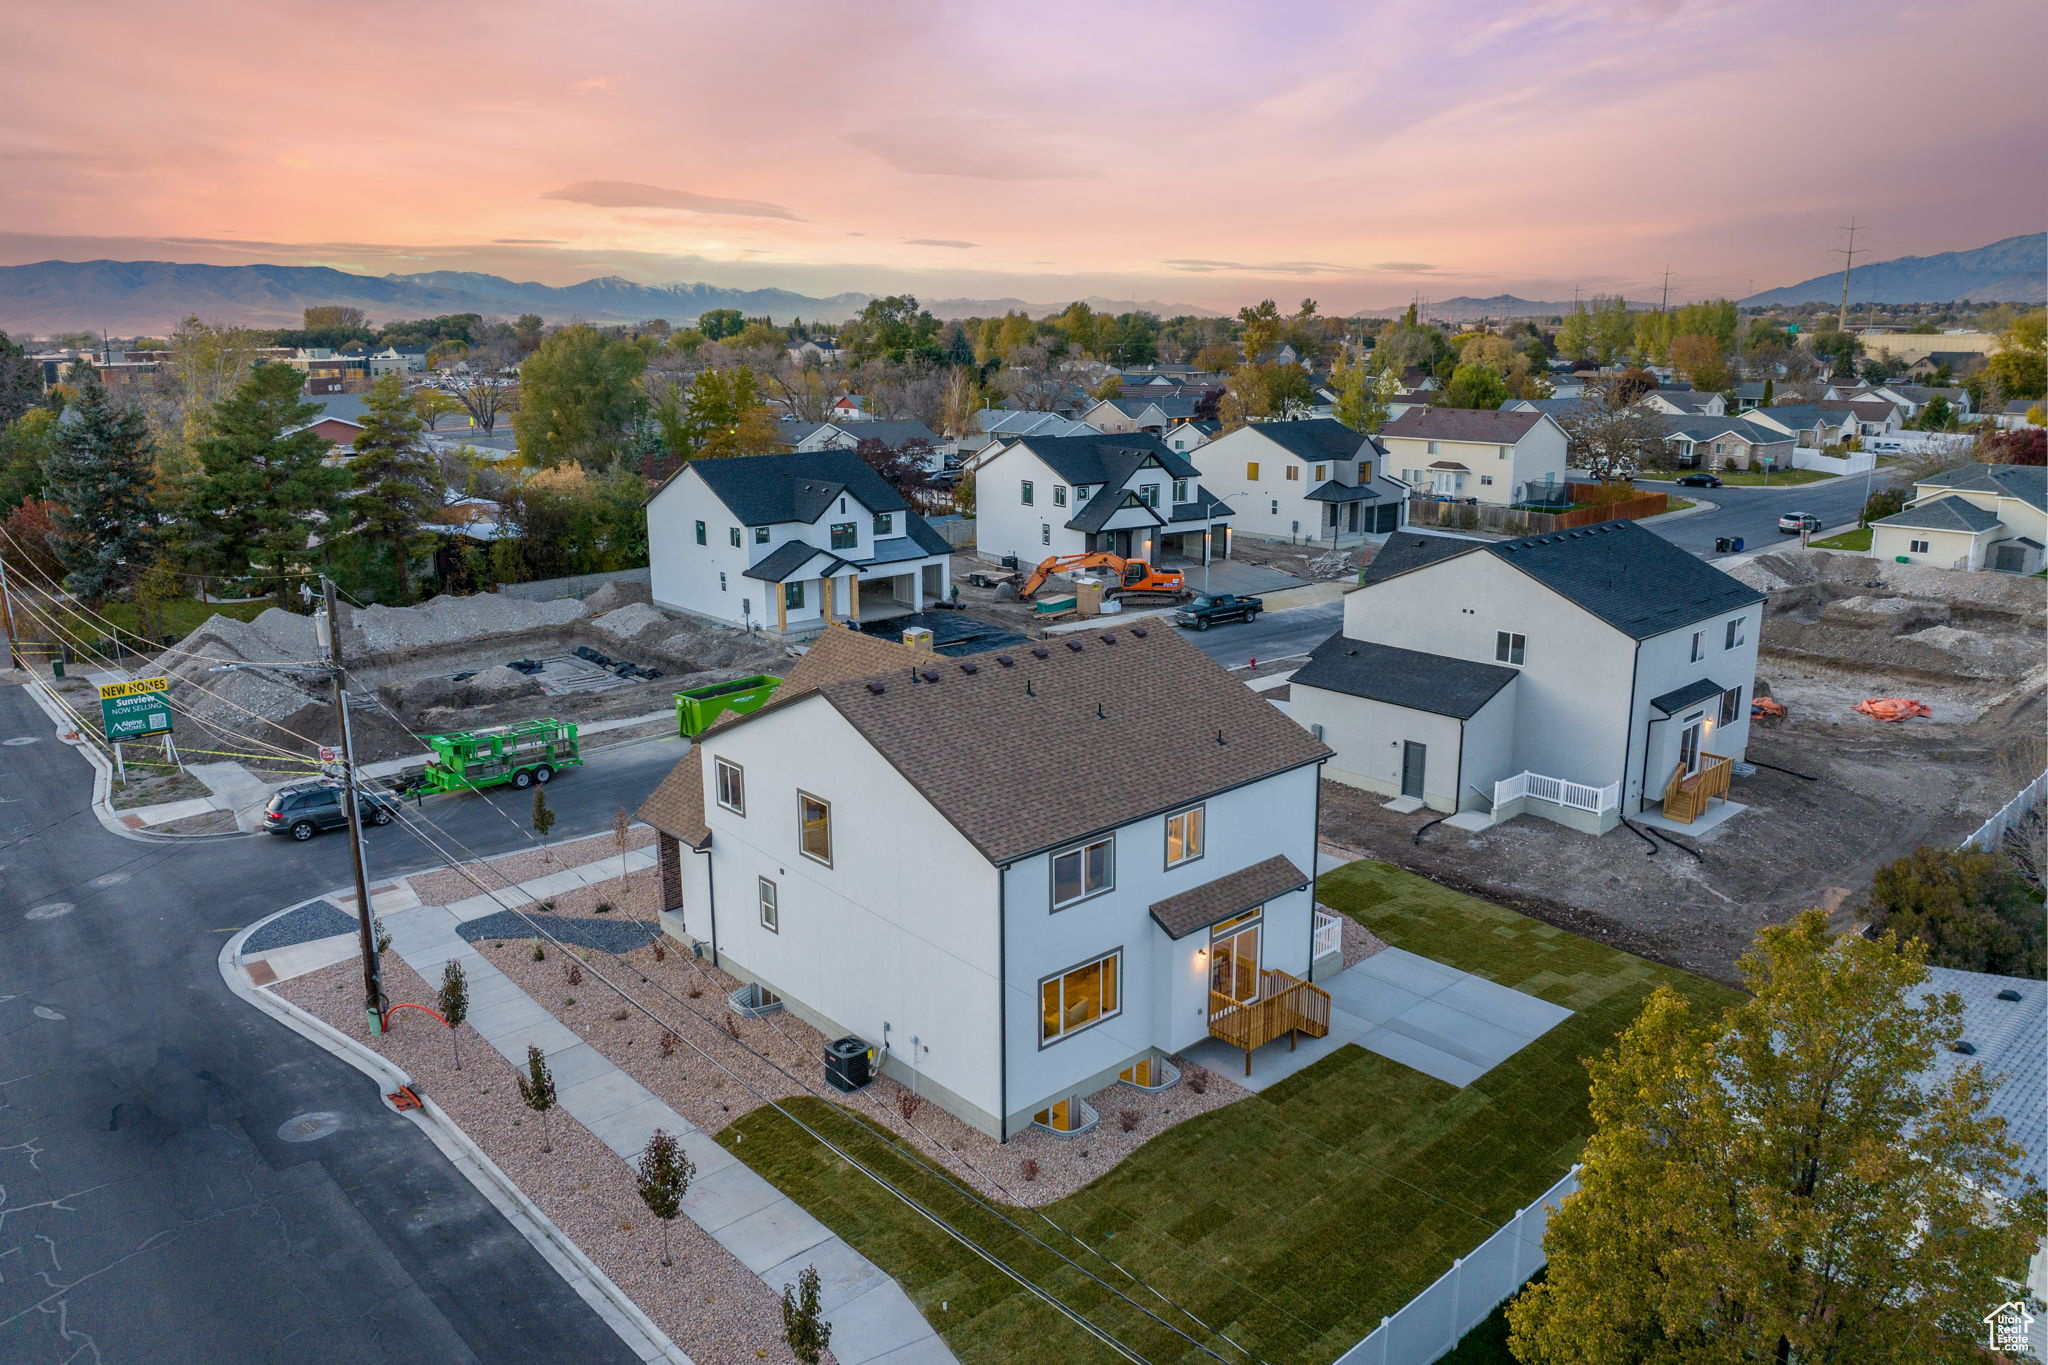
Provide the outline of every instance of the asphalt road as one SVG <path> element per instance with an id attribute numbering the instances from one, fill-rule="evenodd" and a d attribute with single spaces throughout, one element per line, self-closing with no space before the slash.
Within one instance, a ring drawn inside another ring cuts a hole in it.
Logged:
<path id="1" fill-rule="evenodd" d="M 346 840 L 327 835 L 305 846 L 263 836 L 168 845 L 135 842 L 104 831 L 89 809 L 90 773 L 20 686 L 0 686 L 0 740 L 35 739 L 0 749 L 0 1361 L 145 1361 L 170 1365 L 321 1360 L 416 1362 L 629 1362 L 626 1346 L 411 1123 L 388 1110 L 369 1078 L 232 996 L 215 962 L 229 933 L 281 906 L 346 882 Z M 618 805 L 636 805 L 680 753 L 674 741 L 631 746 L 592 762 L 550 788 L 558 838 L 607 829 Z M 480 853 L 521 846 L 525 800 L 467 795 L 427 803 L 426 813 Z M 383 877 L 435 861 L 413 835 L 396 827 L 369 834 L 372 872 Z M 314 1142 L 281 1141 L 279 1127 L 315 1110 L 339 1115 L 339 1130 Z"/>
<path id="2" fill-rule="evenodd" d="M 1747 553 L 1782 543 L 1796 543 L 1796 537 L 1780 533 L 1775 522 L 1782 513 L 1809 512 L 1821 517 L 1823 528 L 1830 529 L 1856 522 L 1869 493 L 1887 487 L 1891 476 L 1885 469 L 1868 476 L 1853 476 L 1812 484 L 1783 487 L 1744 486 L 1709 489 L 1681 488 L 1669 483 L 1639 481 L 1636 486 L 1716 503 L 1714 510 L 1652 523 L 1647 527 L 1682 547 L 1709 560 L 1723 556 L 1713 548 L 1718 537 L 1743 537 Z"/>
<path id="3" fill-rule="evenodd" d="M 1184 631 L 1186 637 L 1206 654 L 1228 667 L 1244 666 L 1253 659 L 1272 660 L 1302 654 L 1338 630 L 1342 622 L 1342 601 L 1331 602 L 1284 611 L 1264 611 L 1251 623 L 1217 625 L 1206 631 Z"/>

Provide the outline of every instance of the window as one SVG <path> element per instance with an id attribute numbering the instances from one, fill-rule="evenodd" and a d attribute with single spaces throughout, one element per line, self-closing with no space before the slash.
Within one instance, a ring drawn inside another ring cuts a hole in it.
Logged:
<path id="1" fill-rule="evenodd" d="M 1519 633 L 1497 632 L 1496 639 L 1496 661 L 1517 666 L 1523 665 L 1525 658 L 1525 636 Z"/>
<path id="2" fill-rule="evenodd" d="M 802 608 L 805 604 L 805 589 L 803 581 L 797 581 L 784 584 L 784 603 L 789 608 Z"/>
<path id="3" fill-rule="evenodd" d="M 1733 723 L 1741 717 L 1742 687 L 1739 686 L 1725 690 L 1720 700 L 1719 723 L 1725 726 Z"/>
<path id="4" fill-rule="evenodd" d="M 885 537 L 893 535 L 893 513 L 887 512 L 883 512 L 874 514 L 873 521 L 873 534 L 877 537 Z"/>
<path id="5" fill-rule="evenodd" d="M 761 876 L 758 880 L 758 903 L 759 919 L 762 926 L 771 932 L 779 932 L 779 911 L 777 887 L 775 881 Z"/>
<path id="6" fill-rule="evenodd" d="M 1285 479 L 1289 481 L 1298 481 L 1300 474 L 1300 467 L 1290 464 L 1285 467 Z"/>
<path id="7" fill-rule="evenodd" d="M 719 578 L 721 592 L 727 591 L 727 575 L 725 571 L 720 571 Z"/>
<path id="8" fill-rule="evenodd" d="M 805 856 L 828 866 L 832 864 L 830 817 L 829 803 L 799 790 L 800 850 Z"/>
<path id="9" fill-rule="evenodd" d="M 1439 441 L 1432 440 L 1427 442 L 1427 453 L 1433 455 L 1437 455 L 1441 453 Z"/>
<path id="10" fill-rule="evenodd" d="M 1497 454 L 1497 458 L 1502 459 L 1508 459 L 1511 453 L 1512 447 L 1504 445 L 1499 447 Z"/>
<path id="11" fill-rule="evenodd" d="M 1068 505 L 1068 488 L 1064 485 L 1054 485 L 1053 490 L 1053 505 L 1057 507 L 1064 507 Z"/>
<path id="12" fill-rule="evenodd" d="M 1042 1016 L 1041 1045 L 1054 1042 L 1120 1013 L 1120 949 L 1041 981 Z"/>
<path id="13" fill-rule="evenodd" d="M 757 527 L 754 531 L 753 539 L 755 544 L 768 544 L 770 537 L 770 532 L 768 527 Z"/>
<path id="14" fill-rule="evenodd" d="M 1260 466 L 1258 462 L 1248 462 L 1246 466 L 1246 477 L 1248 481 L 1257 481 L 1260 477 Z"/>
<path id="15" fill-rule="evenodd" d="M 1737 617 L 1726 623 L 1724 642 L 1724 649 L 1733 649 L 1743 645 L 1745 641 L 1743 628 L 1744 622 L 1743 618 Z"/>
<path id="16" fill-rule="evenodd" d="M 1313 479 L 1319 483 L 1325 480 L 1326 476 L 1326 466 L 1319 464 L 1314 467 Z"/>
<path id="17" fill-rule="evenodd" d="M 1051 861 L 1052 889 L 1052 906 L 1055 910 L 1113 889 L 1113 838 L 1104 838 L 1054 855 Z"/>
<path id="18" fill-rule="evenodd" d="M 1479 478 L 1482 486 L 1491 486 L 1494 482 L 1493 476 L 1483 475 Z"/>
<path id="19" fill-rule="evenodd" d="M 1158 507 L 1159 489 L 1159 484 L 1144 484 L 1139 487 L 1139 499 L 1147 507 L 1154 508 Z"/>
<path id="20" fill-rule="evenodd" d="M 707 524 L 703 521 L 699 520 L 695 522 L 695 542 L 699 545 L 707 545 Z"/>
<path id="21" fill-rule="evenodd" d="M 835 550 L 856 548 L 858 539 L 856 522 L 832 523 L 830 529 L 830 547 Z"/>
<path id="22" fill-rule="evenodd" d="M 1706 631 L 1695 631 L 1691 636 L 1690 662 L 1698 662 L 1704 658 Z"/>
<path id="23" fill-rule="evenodd" d="M 1930 542 L 1925 540 L 1910 540 L 1908 552 L 1918 554 L 1930 553 Z"/>
<path id="24" fill-rule="evenodd" d="M 1173 499 L 1176 504 L 1185 504 L 1189 499 L 1189 483 L 1187 479 L 1176 479 L 1173 484 Z"/>
<path id="25" fill-rule="evenodd" d="M 1035 495 L 1033 482 L 1025 479 L 1021 484 L 1021 503 L 1027 506 L 1034 505 Z"/>
<path id="26" fill-rule="evenodd" d="M 739 526 L 729 527 L 729 542 L 731 546 L 736 547 L 742 546 L 742 531 Z"/>
<path id="27" fill-rule="evenodd" d="M 1170 868 L 1201 858 L 1204 851 L 1205 806 L 1198 806 L 1170 815 L 1166 818 L 1166 866 Z"/>
<path id="28" fill-rule="evenodd" d="M 1278 499 L 1272 499 L 1270 502 L 1270 514 L 1277 517 L 1279 509 Z"/>
<path id="29" fill-rule="evenodd" d="M 715 765 L 716 775 L 717 801 L 720 806 L 737 814 L 745 815 L 744 796 L 744 776 L 742 766 L 718 758 Z"/>
<path id="30" fill-rule="evenodd" d="M 1041 546 L 1049 546 L 1050 542 L 1050 527 L 1049 523 L 1041 523 Z"/>

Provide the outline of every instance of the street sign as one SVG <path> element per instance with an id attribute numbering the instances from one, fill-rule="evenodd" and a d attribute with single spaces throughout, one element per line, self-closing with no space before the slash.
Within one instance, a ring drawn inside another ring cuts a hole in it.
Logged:
<path id="1" fill-rule="evenodd" d="M 340 757 L 339 750 L 332 746 L 320 746 L 318 750 L 319 761 L 324 764 L 338 762 Z"/>
<path id="2" fill-rule="evenodd" d="M 168 734 L 173 730 L 172 714 L 167 695 L 169 681 L 166 676 L 100 685 L 98 689 L 105 737 L 111 742 L 134 740 Z"/>

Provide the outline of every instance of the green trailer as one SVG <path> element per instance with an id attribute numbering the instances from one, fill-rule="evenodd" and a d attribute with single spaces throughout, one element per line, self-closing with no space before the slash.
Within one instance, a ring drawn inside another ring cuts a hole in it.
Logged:
<path id="1" fill-rule="evenodd" d="M 705 732 L 722 712 L 729 711 L 744 715 L 757 710 L 768 701 L 783 679 L 771 675 L 756 675 L 675 693 L 676 711 L 680 735 L 692 739 Z"/>
<path id="2" fill-rule="evenodd" d="M 462 791 L 509 783 L 519 789 L 549 782 L 560 770 L 582 764 L 576 724 L 546 718 L 487 728 L 426 737 L 436 757 L 425 772 L 421 789 L 429 794 Z"/>

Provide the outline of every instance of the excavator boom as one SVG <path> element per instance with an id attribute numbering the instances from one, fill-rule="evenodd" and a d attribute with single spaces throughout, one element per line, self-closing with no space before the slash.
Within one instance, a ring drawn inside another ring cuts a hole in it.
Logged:
<path id="1" fill-rule="evenodd" d="M 1030 600 L 1050 576 L 1078 569 L 1102 568 L 1114 571 L 1117 579 L 1116 591 L 1122 593 L 1155 593 L 1179 595 L 1186 592 L 1185 578 L 1178 570 L 1157 570 L 1144 561 L 1128 560 L 1104 551 L 1049 557 L 1038 564 L 1025 579 L 1019 590 L 1019 599 Z"/>

